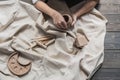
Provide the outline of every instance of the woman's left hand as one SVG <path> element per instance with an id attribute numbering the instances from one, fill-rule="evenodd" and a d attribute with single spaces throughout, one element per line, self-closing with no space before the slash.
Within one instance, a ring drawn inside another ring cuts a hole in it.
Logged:
<path id="1" fill-rule="evenodd" d="M 75 24 L 77 20 L 77 17 L 74 13 L 72 16 L 73 20 L 71 25 L 74 26 L 74 24 Z"/>

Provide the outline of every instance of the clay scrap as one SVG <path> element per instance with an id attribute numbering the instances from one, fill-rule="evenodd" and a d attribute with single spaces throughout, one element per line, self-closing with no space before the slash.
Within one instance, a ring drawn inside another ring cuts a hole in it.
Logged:
<path id="1" fill-rule="evenodd" d="M 23 63 L 23 64 L 18 61 L 19 55 L 19 54 L 15 52 L 16 53 L 11 54 L 8 60 L 8 61 L 7 65 L 10 72 L 17 76 L 22 76 L 28 73 L 31 69 L 31 64 L 32 66 L 31 62 L 30 62 L 26 64 Z"/>
<path id="2" fill-rule="evenodd" d="M 76 35 L 77 37 L 75 42 L 75 46 L 79 48 L 83 48 L 84 46 L 88 44 L 88 40 L 86 36 L 84 34 L 78 33 Z"/>

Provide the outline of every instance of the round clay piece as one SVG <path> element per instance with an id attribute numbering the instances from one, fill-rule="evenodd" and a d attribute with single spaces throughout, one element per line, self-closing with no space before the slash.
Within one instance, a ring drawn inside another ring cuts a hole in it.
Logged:
<path id="1" fill-rule="evenodd" d="M 31 62 L 29 62 L 29 63 L 25 65 L 24 63 L 24 65 L 20 63 L 19 64 L 18 57 L 19 59 L 19 54 L 18 53 L 14 53 L 12 54 L 11 54 L 8 60 L 8 61 L 7 65 L 11 73 L 13 73 L 13 74 L 18 76 L 22 76 L 26 74 L 30 71 L 31 67 Z"/>

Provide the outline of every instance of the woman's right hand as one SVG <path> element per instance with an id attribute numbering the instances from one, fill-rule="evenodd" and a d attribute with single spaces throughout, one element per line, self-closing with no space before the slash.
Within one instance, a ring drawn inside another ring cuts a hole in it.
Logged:
<path id="1" fill-rule="evenodd" d="M 35 3 L 35 7 L 39 10 L 43 12 L 51 17 L 52 17 L 54 23 L 58 28 L 63 29 L 67 29 L 67 24 L 64 19 L 62 15 L 58 12 L 50 7 L 45 3 L 42 1 L 38 1 Z"/>
<path id="2" fill-rule="evenodd" d="M 54 12 L 52 16 L 51 16 L 55 25 L 59 28 L 62 29 L 67 29 L 67 24 L 62 15 L 58 12 Z"/>

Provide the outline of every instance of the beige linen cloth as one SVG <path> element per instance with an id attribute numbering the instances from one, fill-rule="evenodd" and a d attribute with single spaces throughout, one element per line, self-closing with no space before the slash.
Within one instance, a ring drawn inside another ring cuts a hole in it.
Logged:
<path id="1" fill-rule="evenodd" d="M 3 1 L 0 1 L 0 80 L 85 80 L 89 79 L 103 62 L 104 54 L 104 41 L 106 30 L 106 23 L 107 21 L 105 17 L 99 12 L 95 9 L 93 9 L 90 13 L 83 16 L 79 19 L 77 21 L 75 24 L 74 28 L 66 31 L 62 31 L 58 29 L 49 21 L 45 21 L 42 13 L 36 9 L 33 5 L 17 0 L 7 0 Z M 21 77 L 16 76 L 14 75 L 8 70 L 7 65 L 7 61 L 9 56 L 16 51 L 20 52 L 22 58 L 32 61 L 32 67 L 29 73 Z M 79 49 L 74 46 L 74 42 L 76 37 L 76 33 L 84 33 L 87 37 L 89 41 L 89 43 L 81 49 Z M 54 42 L 45 48 L 41 47 L 41 46 L 36 44 L 35 40 L 39 37 L 43 36 L 47 36 L 45 35 L 50 35 L 54 36 Z"/>

